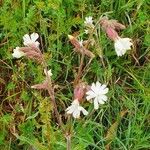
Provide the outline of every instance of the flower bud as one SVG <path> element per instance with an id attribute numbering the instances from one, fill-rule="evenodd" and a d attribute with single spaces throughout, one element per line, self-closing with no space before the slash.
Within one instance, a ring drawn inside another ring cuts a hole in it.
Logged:
<path id="1" fill-rule="evenodd" d="M 114 41 L 119 37 L 118 33 L 112 28 L 110 28 L 110 27 L 106 29 L 106 33 L 109 38 Z"/>
<path id="2" fill-rule="evenodd" d="M 86 83 L 82 82 L 80 83 L 75 86 L 74 93 L 74 99 L 78 99 L 78 101 L 81 101 L 85 94 L 86 90 L 86 85 L 87 87 Z"/>

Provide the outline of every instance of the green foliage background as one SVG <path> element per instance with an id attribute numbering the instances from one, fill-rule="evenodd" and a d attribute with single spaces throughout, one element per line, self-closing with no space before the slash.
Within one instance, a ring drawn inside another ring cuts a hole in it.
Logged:
<path id="1" fill-rule="evenodd" d="M 107 149 L 107 143 L 111 150 L 146 150 L 150 149 L 150 58 L 150 21 L 150 7 L 150 0 L 58 0 L 2 0 L 0 2 L 0 94 L 0 149 L 3 150 L 66 150 L 66 140 L 63 134 L 55 123 L 55 119 L 52 114 L 52 107 L 46 92 L 30 90 L 31 85 L 42 82 L 44 78 L 43 71 L 41 67 L 32 61 L 23 58 L 18 60 L 12 58 L 12 51 L 17 46 L 22 45 L 22 36 L 27 33 L 37 32 L 40 36 L 41 48 L 45 56 L 49 66 L 52 70 L 54 83 L 60 87 L 56 92 L 56 97 L 60 112 L 65 119 L 65 109 L 71 102 L 73 93 L 72 82 L 75 76 L 79 61 L 77 55 L 73 53 L 73 49 L 68 40 L 67 35 L 76 32 L 85 38 L 82 34 L 84 31 L 84 18 L 87 16 L 93 16 L 95 23 L 101 15 L 107 14 L 109 18 L 117 20 L 126 25 L 126 29 L 120 33 L 122 36 L 132 38 L 134 43 L 134 48 L 129 53 L 122 57 L 117 57 L 114 51 L 113 43 L 108 39 L 102 31 L 100 31 L 99 41 L 103 51 L 106 68 L 102 67 L 102 65 L 96 50 L 92 50 L 96 55 L 87 73 L 84 78 L 89 84 L 97 80 L 103 83 L 109 83 L 109 102 L 94 113 L 90 119 L 72 120 L 74 127 L 72 141 L 72 150 L 100 150 Z M 120 112 L 128 109 L 128 113 L 120 120 Z M 105 138 L 109 132 L 109 141 Z"/>

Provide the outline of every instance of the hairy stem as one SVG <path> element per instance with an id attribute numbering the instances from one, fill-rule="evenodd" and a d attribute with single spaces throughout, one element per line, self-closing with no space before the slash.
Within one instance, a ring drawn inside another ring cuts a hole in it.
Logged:
<path id="1" fill-rule="evenodd" d="M 77 85 L 80 79 L 82 74 L 82 70 L 84 61 L 84 57 L 85 55 L 86 54 L 82 53 L 80 61 L 79 70 L 78 68 L 78 73 L 74 81 L 74 86 Z"/>
<path id="2" fill-rule="evenodd" d="M 62 125 L 62 121 L 60 115 L 58 111 L 56 102 L 55 98 L 54 89 L 52 85 L 51 78 L 48 74 L 47 64 L 46 63 L 44 59 L 43 60 L 43 65 L 45 70 L 47 81 L 48 79 L 48 86 L 47 91 L 48 89 L 48 93 L 50 96 L 50 98 L 52 102 L 54 110 L 54 112 L 56 116 L 57 121 L 59 126 L 61 127 L 62 131 L 64 131 L 64 129 Z"/>

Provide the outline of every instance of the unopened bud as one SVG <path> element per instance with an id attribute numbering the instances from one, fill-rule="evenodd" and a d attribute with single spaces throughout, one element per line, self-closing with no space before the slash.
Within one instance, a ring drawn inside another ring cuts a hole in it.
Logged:
<path id="1" fill-rule="evenodd" d="M 68 37 L 70 41 L 75 48 L 76 51 L 82 54 L 84 54 L 91 58 L 94 58 L 95 56 L 92 52 L 85 48 L 83 44 L 81 44 L 85 42 L 83 40 L 82 42 L 77 40 L 76 38 L 71 35 L 68 35 Z"/>
<path id="2" fill-rule="evenodd" d="M 107 35 L 111 40 L 115 41 L 119 36 L 117 32 L 112 28 L 107 28 L 106 31 Z"/>
<path id="3" fill-rule="evenodd" d="M 86 84 L 83 82 L 82 82 L 77 85 L 76 86 L 74 90 L 74 99 L 78 99 L 78 101 L 81 101 L 83 98 L 85 94 L 86 90 Z"/>
<path id="4" fill-rule="evenodd" d="M 69 40 L 72 40 L 74 37 L 72 35 L 68 35 Z"/>

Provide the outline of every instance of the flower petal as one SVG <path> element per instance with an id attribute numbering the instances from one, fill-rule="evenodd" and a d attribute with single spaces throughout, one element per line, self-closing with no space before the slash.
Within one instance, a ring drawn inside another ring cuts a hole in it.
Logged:
<path id="1" fill-rule="evenodd" d="M 96 93 L 97 91 L 96 84 L 94 83 L 92 83 L 91 90 Z"/>
<path id="2" fill-rule="evenodd" d="M 121 56 L 125 54 L 127 50 L 130 50 L 132 45 L 133 45 L 130 38 L 122 38 L 118 37 L 115 42 L 114 44 L 115 50 L 118 56 Z"/>
<path id="3" fill-rule="evenodd" d="M 13 56 L 15 58 L 19 58 L 23 56 L 25 56 L 25 52 L 24 54 L 23 52 L 19 50 L 19 47 L 16 47 L 13 51 L 12 57 Z"/>
<path id="4" fill-rule="evenodd" d="M 36 45 L 34 46 L 39 47 L 40 43 L 37 41 L 33 43 Z"/>
<path id="5" fill-rule="evenodd" d="M 25 42 L 29 43 L 27 42 L 31 41 L 31 39 L 29 35 L 27 34 L 26 33 L 23 37 L 24 42 L 27 43 Z"/>
<path id="6" fill-rule="evenodd" d="M 32 33 L 30 36 L 27 34 L 26 33 L 23 37 L 23 44 L 26 46 L 32 46 L 30 45 L 37 47 L 39 47 L 40 43 L 37 41 L 36 40 L 38 39 L 39 35 L 36 33 Z"/>
<path id="7" fill-rule="evenodd" d="M 96 88 L 100 89 L 101 88 L 101 84 L 98 80 L 96 83 Z"/>
<path id="8" fill-rule="evenodd" d="M 96 111 L 99 107 L 97 99 L 97 96 L 94 100 L 94 109 L 96 109 Z"/>
<path id="9" fill-rule="evenodd" d="M 40 36 L 36 33 L 32 33 L 31 36 L 30 34 L 32 42 L 35 42 L 39 37 Z"/>
<path id="10" fill-rule="evenodd" d="M 107 88 L 104 89 L 100 91 L 102 92 L 99 93 L 104 94 L 108 93 L 109 89 Z"/>
<path id="11" fill-rule="evenodd" d="M 79 106 L 79 110 L 82 111 L 83 114 L 86 115 L 89 113 L 81 106 Z"/>
<path id="12" fill-rule="evenodd" d="M 73 112 L 73 117 L 75 118 L 79 118 L 80 116 L 80 111 L 78 109 Z"/>
<path id="13" fill-rule="evenodd" d="M 101 97 L 100 95 L 98 98 L 97 96 L 97 100 L 99 104 L 104 104 L 105 103 Z"/>
<path id="14" fill-rule="evenodd" d="M 80 111 L 82 111 L 84 115 L 88 115 L 88 111 L 86 111 L 82 106 L 82 110 Z"/>
<path id="15" fill-rule="evenodd" d="M 96 97 L 96 93 L 90 90 L 91 91 L 89 91 L 85 93 L 89 96 L 87 96 L 89 100 L 90 99 Z"/>
<path id="16" fill-rule="evenodd" d="M 68 114 L 72 114 L 74 112 L 74 108 L 71 106 L 66 109 L 67 113 Z"/>
<path id="17" fill-rule="evenodd" d="M 95 98 L 95 96 L 89 95 L 90 96 L 86 96 L 87 101 L 89 101 L 94 98 Z"/>
<path id="18" fill-rule="evenodd" d="M 101 95 L 100 97 L 103 101 L 107 101 L 107 99 L 108 99 L 106 95 Z"/>

